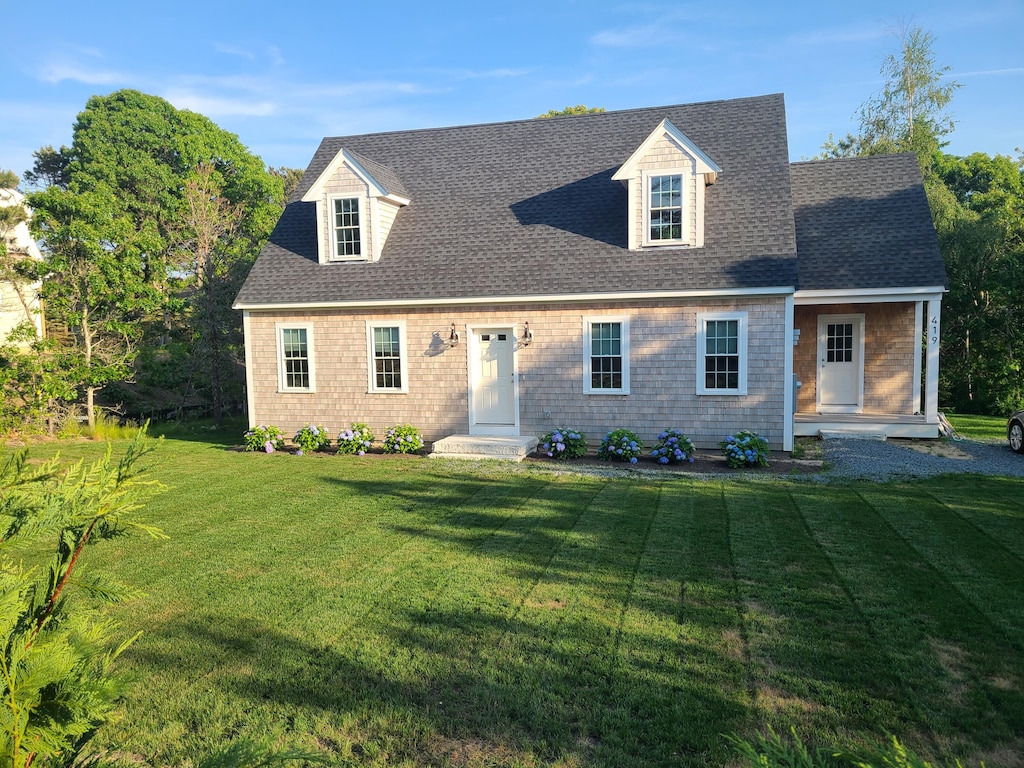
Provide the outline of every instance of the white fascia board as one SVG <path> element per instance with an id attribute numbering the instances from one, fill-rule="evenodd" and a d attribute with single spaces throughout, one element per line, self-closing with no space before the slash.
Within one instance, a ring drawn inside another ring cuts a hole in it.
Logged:
<path id="1" fill-rule="evenodd" d="M 389 195 L 388 191 L 345 150 L 341 149 L 302 197 L 302 202 L 314 202 L 319 199 L 327 182 L 332 178 L 340 166 L 346 165 L 369 186 L 371 196 L 385 197 Z"/>
<path id="2" fill-rule="evenodd" d="M 625 181 L 638 175 L 637 166 L 655 144 L 663 137 L 668 137 L 678 145 L 681 150 L 693 156 L 696 161 L 695 173 L 718 175 L 722 169 L 704 152 L 666 118 L 658 126 L 643 142 L 613 176 L 612 180 Z"/>
<path id="3" fill-rule="evenodd" d="M 254 311 L 334 309 L 339 308 L 457 306 L 525 304 L 646 301 L 651 300 L 725 298 L 743 298 L 793 296 L 795 290 L 793 286 L 780 286 L 746 289 L 705 289 L 666 291 L 541 295 L 463 297 L 410 299 L 364 300 L 289 303 L 235 303 L 232 309 Z"/>
<path id="4" fill-rule="evenodd" d="M 827 303 L 873 303 L 907 301 L 940 300 L 947 289 L 942 286 L 922 286 L 914 287 L 829 290 L 797 290 L 794 297 L 796 305 L 813 305 Z"/>

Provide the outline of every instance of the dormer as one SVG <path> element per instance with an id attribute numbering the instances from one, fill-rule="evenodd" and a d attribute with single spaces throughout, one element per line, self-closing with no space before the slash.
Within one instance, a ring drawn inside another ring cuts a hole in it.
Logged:
<path id="1" fill-rule="evenodd" d="M 302 202 L 316 202 L 318 258 L 320 264 L 336 262 L 377 262 L 399 210 L 411 202 L 403 185 L 390 168 L 349 150 L 341 149 L 303 196 Z"/>
<path id="2" fill-rule="evenodd" d="M 703 247 L 705 187 L 713 183 L 722 169 L 666 118 L 654 130 L 612 177 L 627 184 L 629 213 L 628 248 L 634 250 L 671 246 L 680 247 Z"/>

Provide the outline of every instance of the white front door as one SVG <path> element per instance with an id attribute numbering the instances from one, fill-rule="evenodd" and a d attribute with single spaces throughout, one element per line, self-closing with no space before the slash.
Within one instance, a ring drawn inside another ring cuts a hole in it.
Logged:
<path id="1" fill-rule="evenodd" d="M 818 315 L 818 325 L 817 410 L 822 413 L 857 413 L 863 410 L 864 354 L 864 314 L 850 315 Z"/>
<path id="2" fill-rule="evenodd" d="M 514 353 L 516 342 L 514 327 L 494 328 L 475 328 L 471 330 L 471 347 L 468 351 L 470 362 L 470 434 L 491 435 L 518 435 L 518 416 Z"/>

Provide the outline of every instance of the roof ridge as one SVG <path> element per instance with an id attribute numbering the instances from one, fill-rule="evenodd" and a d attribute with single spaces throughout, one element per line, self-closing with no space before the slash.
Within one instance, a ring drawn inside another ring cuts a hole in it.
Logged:
<path id="1" fill-rule="evenodd" d="M 545 123 L 560 122 L 564 119 L 584 120 L 599 119 L 615 116 L 682 108 L 697 108 L 726 103 L 733 104 L 754 101 L 785 98 L 781 91 L 753 96 L 717 99 L 700 102 L 684 102 L 646 107 L 640 107 L 574 115 L 561 115 L 543 118 L 537 117 L 474 123 L 383 131 L 354 134 L 347 134 L 324 136 L 321 143 L 334 140 L 345 140 L 392 136 L 400 134 L 416 134 L 476 128 L 490 128 L 531 123 Z"/>

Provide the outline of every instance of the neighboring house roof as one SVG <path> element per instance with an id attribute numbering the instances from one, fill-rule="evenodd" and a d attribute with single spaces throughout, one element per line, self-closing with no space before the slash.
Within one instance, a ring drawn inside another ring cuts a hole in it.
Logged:
<path id="1" fill-rule="evenodd" d="M 328 138 L 321 144 L 235 302 L 239 308 L 277 304 L 433 301 L 496 297 L 527 297 L 644 292 L 794 288 L 797 283 L 796 244 L 783 96 L 778 94 L 761 97 L 494 124 Z M 627 189 L 612 177 L 666 118 L 722 170 L 706 190 L 704 247 L 661 247 L 632 252 L 627 246 Z M 398 213 L 378 262 L 317 264 L 315 203 L 300 200 L 343 149 L 383 183 L 400 185 L 412 202 Z"/>
<path id="2" fill-rule="evenodd" d="M 946 275 L 916 156 L 911 154 L 860 157 L 793 163 L 791 175 L 799 257 L 799 289 L 804 290 L 835 290 L 947 286 Z"/>

